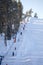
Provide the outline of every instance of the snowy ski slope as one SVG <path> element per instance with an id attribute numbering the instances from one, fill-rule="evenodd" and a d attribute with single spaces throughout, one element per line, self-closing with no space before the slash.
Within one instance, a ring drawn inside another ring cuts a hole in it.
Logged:
<path id="1" fill-rule="evenodd" d="M 7 42 L 11 44 L 7 46 L 10 48 L 8 49 L 7 47 L 8 51 L 8 54 L 6 51 L 7 54 L 2 62 L 2 65 L 7 65 L 5 64 L 12 65 L 43 65 L 43 19 L 31 18 L 29 22 L 21 23 L 20 26 L 17 36 L 16 41 L 16 43 L 13 42 L 13 39 Z M 12 53 L 14 50 L 15 56 L 12 56 Z M 16 47 L 16 52 L 14 48 Z M 21 33 L 22 31 L 22 35 Z M 0 53 L 1 55 L 1 51 Z M 5 53 L 4 51 L 3 53 Z M 4 50 L 5 52 L 5 49 Z"/>

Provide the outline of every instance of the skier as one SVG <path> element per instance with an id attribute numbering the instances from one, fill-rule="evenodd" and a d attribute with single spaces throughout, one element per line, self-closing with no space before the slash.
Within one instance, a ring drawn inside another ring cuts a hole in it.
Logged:
<path id="1" fill-rule="evenodd" d="M 12 56 L 14 56 L 14 52 L 12 52 Z"/>
<path id="2" fill-rule="evenodd" d="M 25 29 L 23 26 L 23 31 Z"/>
<path id="3" fill-rule="evenodd" d="M 2 59 L 3 61 L 4 56 L 0 56 L 0 65 L 1 65 Z"/>
<path id="4" fill-rule="evenodd" d="M 22 35 L 22 32 L 19 34 Z"/>
<path id="5" fill-rule="evenodd" d="M 14 38 L 14 44 L 16 41 L 16 35 Z"/>
<path id="6" fill-rule="evenodd" d="M 16 46 L 15 49 L 16 51 Z"/>

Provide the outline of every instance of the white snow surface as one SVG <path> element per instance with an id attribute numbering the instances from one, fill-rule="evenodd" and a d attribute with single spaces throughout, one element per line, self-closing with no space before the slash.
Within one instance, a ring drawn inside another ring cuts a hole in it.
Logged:
<path id="1" fill-rule="evenodd" d="M 9 41 L 8 39 L 7 42 L 7 48 L 4 44 L 4 36 L 1 36 L 0 34 L 0 55 L 4 55 L 5 57 L 2 62 L 2 65 L 7 65 L 5 64 L 11 65 L 15 65 L 13 64 L 18 65 L 43 65 L 43 19 L 31 18 L 30 21 L 22 23 L 20 23 L 19 31 L 18 31 L 16 39 L 16 43 L 14 43 L 14 39 L 13 38 Z M 14 50 L 15 56 L 12 56 L 12 53 Z M 22 35 L 20 34 L 22 31 Z M 15 49 L 16 46 L 16 51 Z M 23 30 L 23 28 L 24 28 L 24 29 Z M 2 40 L 3 40 L 3 41 L 2 42 Z"/>

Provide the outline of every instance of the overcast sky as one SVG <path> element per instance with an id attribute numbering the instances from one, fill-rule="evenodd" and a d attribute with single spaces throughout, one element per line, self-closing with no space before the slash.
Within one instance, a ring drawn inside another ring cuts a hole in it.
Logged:
<path id="1" fill-rule="evenodd" d="M 39 18 L 43 18 L 43 0 L 21 0 L 22 4 L 24 8 L 23 12 L 24 11 L 25 12 L 31 8 L 32 8 L 34 13 L 37 12 Z"/>

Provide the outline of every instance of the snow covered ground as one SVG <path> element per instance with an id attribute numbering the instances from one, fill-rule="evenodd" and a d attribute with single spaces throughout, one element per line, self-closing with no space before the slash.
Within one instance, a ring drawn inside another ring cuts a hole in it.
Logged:
<path id="1" fill-rule="evenodd" d="M 11 65 L 15 65 L 13 64 L 18 65 L 43 65 L 43 20 L 42 19 L 32 18 L 31 18 L 29 22 L 21 23 L 19 30 L 17 34 L 16 43 L 14 43 L 14 39 L 13 38 L 9 41 L 7 41 L 7 47 L 5 47 L 4 42 L 4 38 L 2 37 L 0 37 L 0 43 L 1 41 L 0 46 L 1 52 L 0 50 L 0 55 L 5 55 L 5 57 L 2 62 L 2 65 L 7 65 L 5 64 Z M 12 53 L 14 50 L 15 55 L 13 56 L 12 57 Z M 16 51 L 15 49 L 16 46 Z M 3 38 L 3 42 L 2 40 Z M 21 34 L 21 32 L 22 32 L 22 33 Z M 2 46 L 2 44 L 3 44 L 3 45 Z"/>

